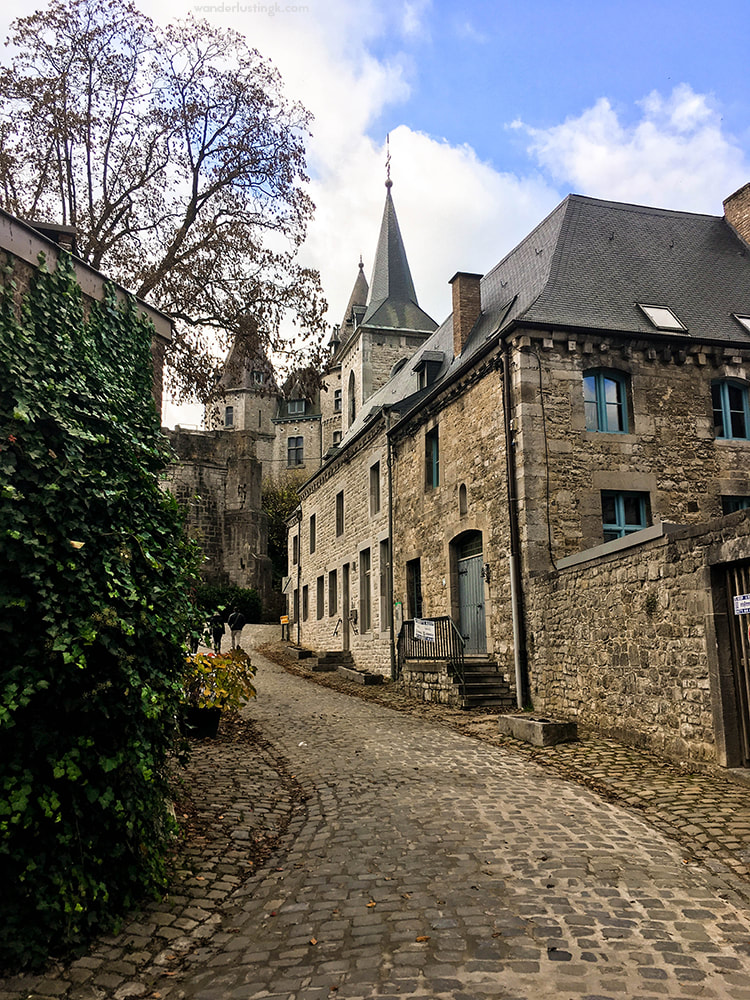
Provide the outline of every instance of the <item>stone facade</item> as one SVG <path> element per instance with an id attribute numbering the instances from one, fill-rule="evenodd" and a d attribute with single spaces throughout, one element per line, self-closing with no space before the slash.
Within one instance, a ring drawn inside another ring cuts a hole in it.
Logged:
<path id="1" fill-rule="evenodd" d="M 164 484 L 187 511 L 188 533 L 200 543 L 205 559 L 201 572 L 205 582 L 257 589 L 265 606 L 270 599 L 271 567 L 267 552 L 268 544 L 267 525 L 261 502 L 261 465 L 255 455 L 255 436 L 247 430 L 229 434 L 219 431 L 194 432 L 177 429 L 167 433 L 178 460 L 165 473 Z"/>
<path id="2" fill-rule="evenodd" d="M 750 591 L 750 531 L 746 514 L 730 512 L 750 505 L 750 265 L 738 236 L 745 189 L 732 197 L 726 220 L 570 197 L 485 278 L 459 272 L 454 279 L 454 313 L 350 420 L 341 447 L 307 483 L 302 493 L 301 538 L 290 542 L 302 561 L 295 564 L 299 639 L 316 651 L 350 648 L 358 665 L 388 673 L 402 619 L 451 617 L 475 660 L 493 660 L 522 703 L 696 764 L 750 765 L 750 698 L 740 695 L 750 676 L 737 654 L 741 644 L 726 608 L 729 596 Z M 349 599 L 339 624 L 362 621 L 362 593 L 370 599 L 370 625 L 363 633 L 332 627 L 328 575 L 334 570 L 338 583 L 348 573 Z M 410 689 L 424 697 L 450 700 L 449 671 L 410 664 L 404 675 Z M 368 507 L 369 470 L 376 461 L 385 472 L 388 506 L 373 517 Z M 337 495 L 345 497 L 345 532 L 336 531 Z M 309 552 L 309 519 L 316 516 L 315 552 Z M 393 550 L 390 578 L 377 556 Z M 387 628 L 389 598 L 393 605 L 394 635 Z M 349 354 L 364 350 L 355 336 Z M 341 365 L 345 404 L 347 362 Z"/>

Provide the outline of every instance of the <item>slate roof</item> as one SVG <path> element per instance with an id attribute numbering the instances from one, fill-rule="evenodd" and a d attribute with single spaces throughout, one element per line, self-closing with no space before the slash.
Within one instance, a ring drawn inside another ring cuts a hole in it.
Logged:
<path id="1" fill-rule="evenodd" d="M 253 389 L 267 394 L 278 392 L 273 366 L 265 356 L 249 353 L 246 346 L 240 342 L 240 338 L 235 338 L 226 359 L 217 385 L 227 390 Z M 265 375 L 265 381 L 261 387 L 254 382 L 252 375 L 252 371 L 262 371 Z"/>
<path id="2" fill-rule="evenodd" d="M 387 194 L 370 285 L 367 307 L 361 325 L 383 329 L 404 329 L 429 333 L 435 330 L 437 323 L 419 307 L 391 194 L 391 181 L 386 182 Z"/>
<path id="3" fill-rule="evenodd" d="M 471 364 L 473 356 L 491 339 L 500 337 L 518 323 L 609 333 L 641 339 L 645 336 L 750 347 L 750 335 L 731 315 L 750 315 L 750 248 L 736 234 L 723 217 L 659 209 L 570 195 L 481 280 L 482 314 L 460 356 L 453 359 L 452 315 L 446 319 L 383 388 L 370 398 L 344 438 L 344 448 L 381 406 L 397 406 L 402 415 L 412 410 L 449 375 Z M 656 330 L 637 303 L 668 306 L 688 329 L 683 334 Z M 442 350 L 446 357 L 434 385 L 417 393 L 414 372 L 423 354 Z"/>

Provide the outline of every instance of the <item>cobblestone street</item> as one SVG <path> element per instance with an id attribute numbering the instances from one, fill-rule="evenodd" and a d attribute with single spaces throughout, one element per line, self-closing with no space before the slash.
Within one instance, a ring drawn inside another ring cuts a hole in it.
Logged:
<path id="1" fill-rule="evenodd" d="M 750 838 L 750 788 L 724 778 L 684 774 L 645 754 L 594 738 L 540 752 L 498 737 L 491 717 L 472 717 L 435 706 L 410 707 L 391 685 L 355 692 L 336 678 L 315 684 L 258 655 L 258 699 L 245 710 L 248 722 L 198 746 L 184 782 L 194 805 L 183 813 L 189 846 L 172 892 L 69 966 L 53 966 L 45 975 L 0 981 L 0 1000 L 21 998 L 219 1000 L 398 997 L 441 998 L 688 998 L 750 1000 L 750 882 L 746 876 Z"/>

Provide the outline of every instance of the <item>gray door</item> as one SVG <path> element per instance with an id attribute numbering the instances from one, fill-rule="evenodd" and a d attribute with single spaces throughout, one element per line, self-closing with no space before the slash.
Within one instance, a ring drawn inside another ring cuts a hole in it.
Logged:
<path id="1" fill-rule="evenodd" d="M 464 655 L 480 655 L 486 652 L 483 563 L 481 535 L 477 533 L 461 545 L 457 550 L 459 617 L 459 627 L 465 642 Z"/>
<path id="2" fill-rule="evenodd" d="M 734 614 L 733 597 L 750 594 L 750 562 L 740 562 L 725 566 L 725 590 L 727 598 L 726 615 L 730 637 L 733 681 L 734 706 L 736 733 L 739 746 L 740 765 L 746 767 L 750 765 L 750 614 Z"/>

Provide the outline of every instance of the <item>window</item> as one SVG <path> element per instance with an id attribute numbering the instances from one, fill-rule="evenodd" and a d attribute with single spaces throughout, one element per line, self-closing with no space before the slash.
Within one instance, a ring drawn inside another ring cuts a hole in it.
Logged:
<path id="1" fill-rule="evenodd" d="M 370 517 L 376 515 L 380 510 L 380 463 L 378 462 L 370 467 L 369 478 Z"/>
<path id="2" fill-rule="evenodd" d="M 419 558 L 406 562 L 407 610 L 408 619 L 423 618 L 423 606 L 421 576 L 421 563 Z"/>
<path id="3" fill-rule="evenodd" d="M 750 436 L 749 432 L 750 424 L 750 411 L 748 405 L 748 386 L 742 382 L 726 379 L 713 382 L 711 387 L 714 425 L 714 433 L 717 438 L 740 439 L 746 439 Z"/>
<path id="4" fill-rule="evenodd" d="M 304 415 L 306 406 L 305 405 L 306 401 L 303 399 L 294 399 L 288 401 L 287 410 L 289 415 Z"/>
<path id="5" fill-rule="evenodd" d="M 224 413 L 224 427 L 230 427 L 234 426 L 234 410 L 233 406 L 226 406 Z"/>
<path id="6" fill-rule="evenodd" d="M 296 587 L 293 592 L 293 619 L 295 622 L 299 620 L 299 591 Z"/>
<path id="7" fill-rule="evenodd" d="M 462 483 L 459 488 L 459 516 L 465 516 L 468 512 L 468 501 L 466 484 Z"/>
<path id="8" fill-rule="evenodd" d="M 601 495 L 604 542 L 624 537 L 628 534 L 644 529 L 647 525 L 647 500 L 648 494 L 637 492 L 603 491 Z"/>
<path id="9" fill-rule="evenodd" d="M 251 375 L 252 381 L 254 385 L 263 385 L 265 382 L 265 373 L 259 370 L 252 370 Z"/>
<path id="10" fill-rule="evenodd" d="M 750 496 L 722 496 L 722 513 L 727 514 L 742 510 L 750 509 Z"/>
<path id="11" fill-rule="evenodd" d="M 585 372 L 583 380 L 585 420 L 586 430 L 613 433 L 628 433 L 627 407 L 627 381 L 625 376 L 615 372 L 601 371 Z"/>
<path id="12" fill-rule="evenodd" d="M 293 563 L 295 566 L 298 562 L 299 554 L 299 537 L 296 533 L 292 538 L 293 548 Z"/>
<path id="13" fill-rule="evenodd" d="M 425 434 L 425 481 L 426 489 L 435 489 L 439 484 L 439 451 L 438 428 L 436 427 Z"/>
<path id="14" fill-rule="evenodd" d="M 369 548 L 360 551 L 360 633 L 368 632 L 371 627 L 371 552 Z"/>
<path id="15" fill-rule="evenodd" d="M 355 419 L 356 415 L 356 386 L 355 375 L 353 371 L 351 371 L 349 376 L 348 385 L 348 426 L 351 426 Z"/>
<path id="16" fill-rule="evenodd" d="M 287 463 L 288 467 L 292 467 L 302 465 L 304 461 L 303 452 L 303 436 L 289 437 L 287 443 Z"/>
<path id="17" fill-rule="evenodd" d="M 309 550 L 311 554 L 315 552 L 316 544 L 316 514 L 311 514 L 309 522 Z"/>
<path id="18" fill-rule="evenodd" d="M 309 589 L 306 584 L 302 589 L 302 615 L 303 621 L 307 621 L 309 616 Z"/>
<path id="19" fill-rule="evenodd" d="M 329 616 L 334 616 L 337 612 L 338 597 L 337 582 L 337 570 L 333 570 L 329 572 L 328 587 L 328 598 Z"/>
<path id="20" fill-rule="evenodd" d="M 342 388 L 334 389 L 334 412 L 338 413 L 342 411 Z"/>
<path id="21" fill-rule="evenodd" d="M 344 531 L 344 493 L 342 491 L 336 494 L 336 535 L 339 536 L 343 535 Z"/>
<path id="22" fill-rule="evenodd" d="M 670 307 L 660 305 L 637 304 L 655 328 L 664 331 L 686 331 L 686 328 Z"/>
<path id="23" fill-rule="evenodd" d="M 317 620 L 321 620 L 324 616 L 324 576 L 322 575 L 317 578 L 316 585 L 316 612 Z"/>
<path id="24" fill-rule="evenodd" d="M 341 443 L 342 437 L 342 433 L 339 429 L 333 432 L 333 446 L 337 446 Z"/>
<path id="25" fill-rule="evenodd" d="M 380 611 L 380 630 L 384 631 L 390 628 L 392 604 L 390 598 L 390 541 L 386 539 L 380 542 L 379 549 L 379 589 Z"/>

